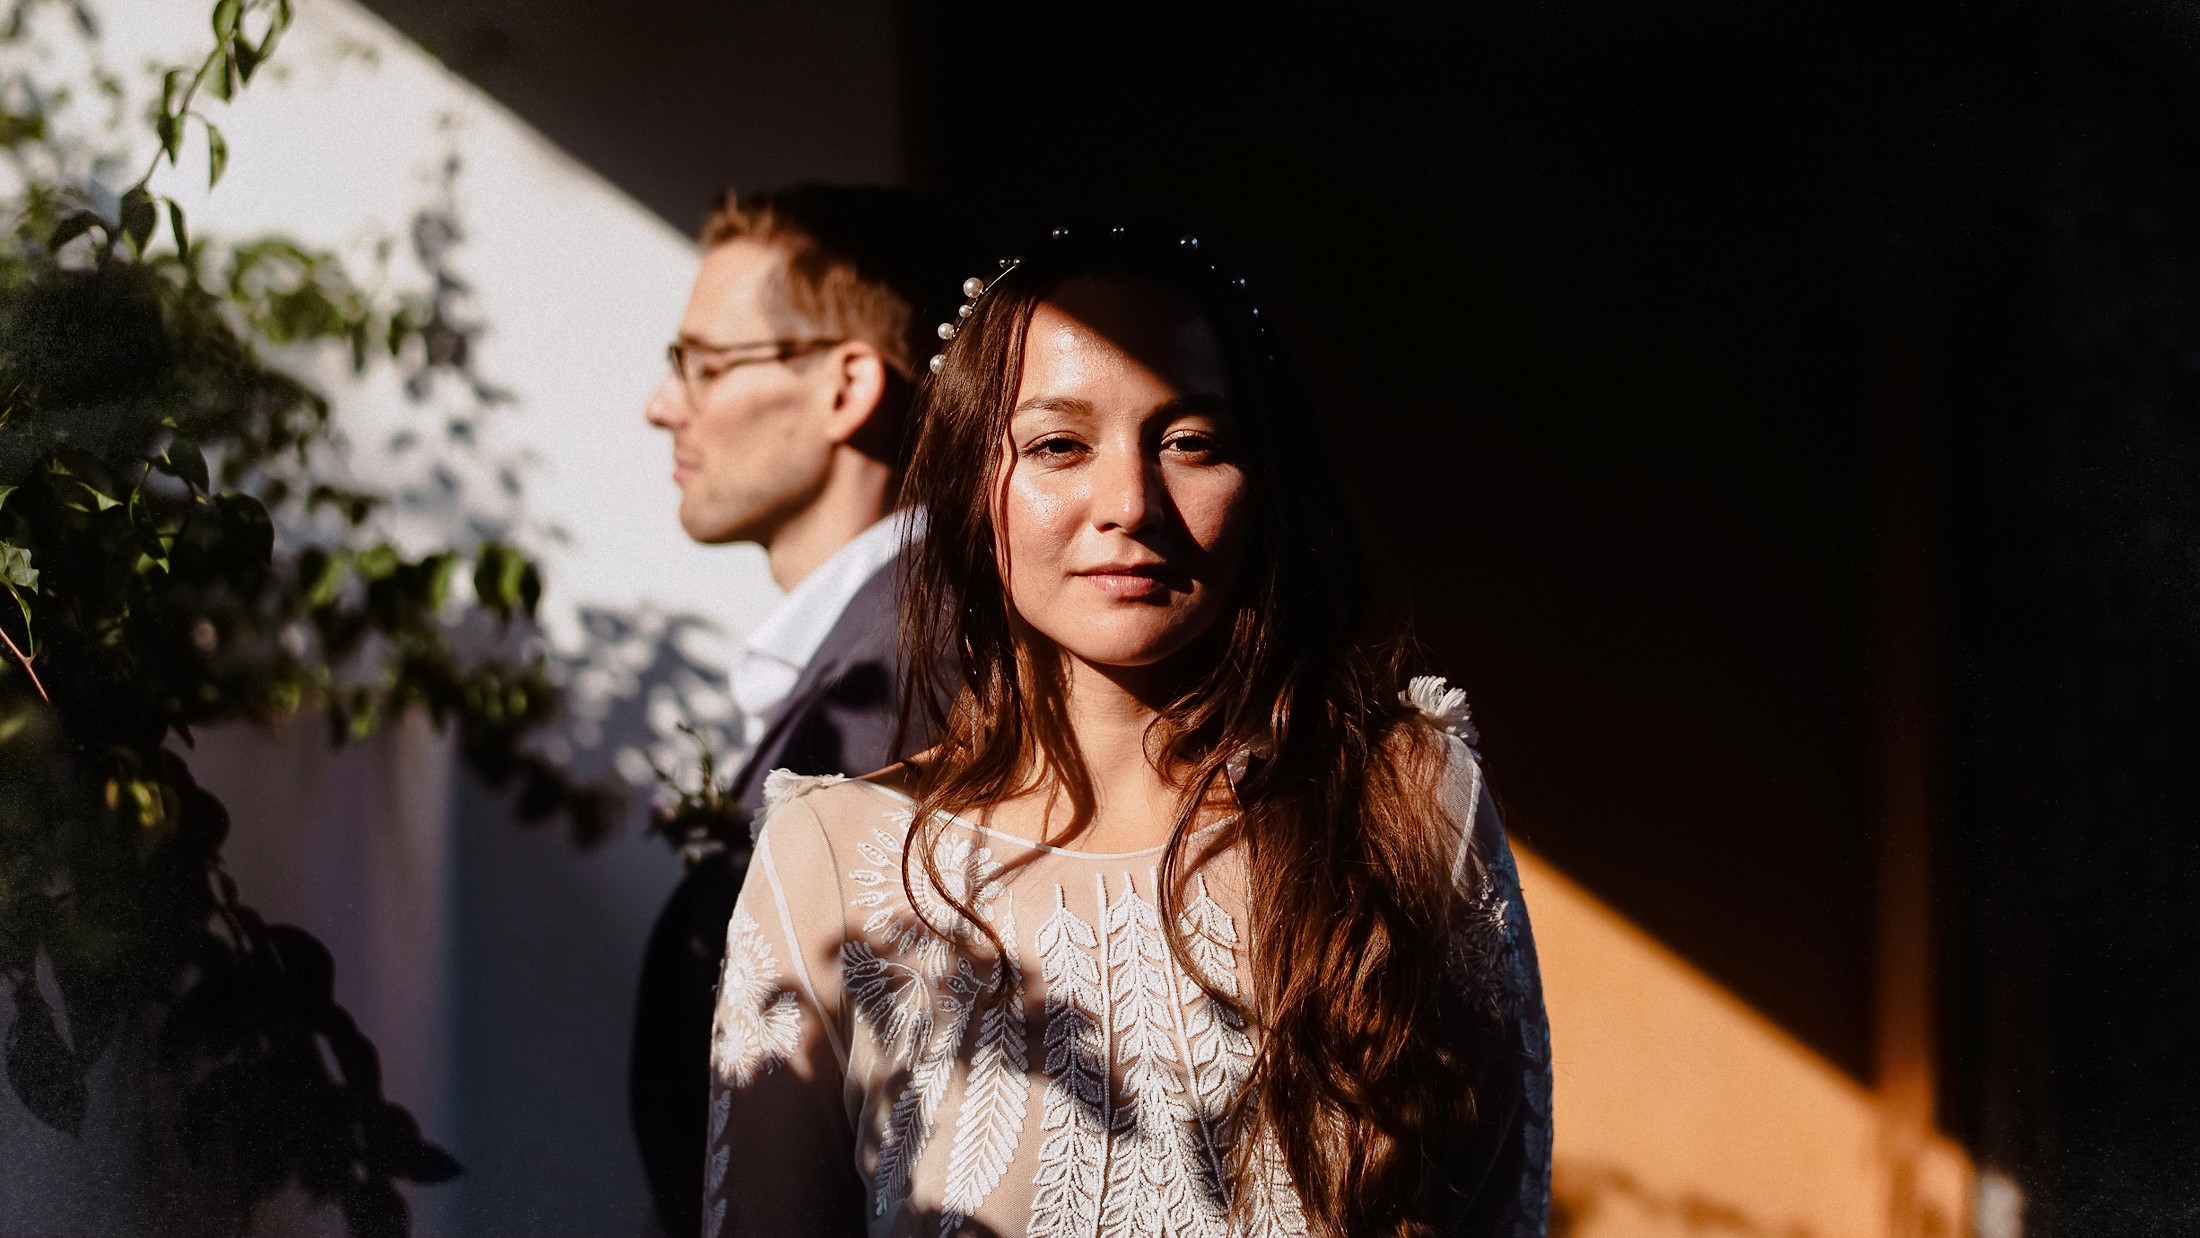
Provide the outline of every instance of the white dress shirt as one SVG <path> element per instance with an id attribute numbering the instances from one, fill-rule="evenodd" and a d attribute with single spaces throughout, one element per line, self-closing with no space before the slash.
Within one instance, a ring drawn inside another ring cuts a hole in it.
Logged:
<path id="1" fill-rule="evenodd" d="M 761 740 L 764 726 L 793 690 L 805 668 L 857 592 L 923 530 L 922 512 L 912 511 L 889 514 L 855 537 L 800 581 L 747 637 L 735 654 L 730 680 L 733 699 L 742 714 L 744 743 L 751 748 Z"/>

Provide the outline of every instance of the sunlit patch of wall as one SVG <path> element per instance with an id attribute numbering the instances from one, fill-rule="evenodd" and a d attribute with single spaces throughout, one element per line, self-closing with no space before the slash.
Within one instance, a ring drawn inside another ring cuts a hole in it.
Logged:
<path id="1" fill-rule="evenodd" d="M 1938 1135 L 1908 1147 L 1882 1100 L 1537 856 L 1521 851 L 1522 890 L 1533 920 L 1553 1031 L 1555 1148 L 1553 1234 L 1566 1238 L 1950 1238 L 1967 1233 L 1973 1170 L 1963 1150 Z"/>

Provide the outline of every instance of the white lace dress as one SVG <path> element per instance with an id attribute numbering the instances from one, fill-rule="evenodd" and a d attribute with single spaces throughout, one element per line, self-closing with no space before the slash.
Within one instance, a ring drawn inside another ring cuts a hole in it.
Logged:
<path id="1" fill-rule="evenodd" d="M 1165 944 L 1156 896 L 1161 849 L 1110 855 L 1043 847 L 957 819 L 943 833 L 938 867 L 951 890 L 978 908 L 1010 952 L 995 959 L 981 937 L 952 942 L 925 930 L 911 912 L 899 874 L 913 806 L 906 797 L 873 783 L 774 774 L 751 869 L 732 920 L 713 1038 L 704 1235 L 1031 1235 L 1035 1238 L 1285 1235 L 1305 1232 L 1288 1179 L 1274 1160 L 1234 1222 L 1220 1183 L 1232 1136 L 1222 1117 L 1252 1058 L 1257 1030 L 1241 1025 L 1179 968 Z M 1454 974 L 1503 1022 L 1507 1045 L 1481 1106 L 1471 1164 L 1457 1165 L 1459 1231 L 1499 1238 L 1542 1233 L 1548 1201 L 1549 1043 L 1533 952 L 1509 851 L 1470 750 L 1454 738 L 1439 795 L 1462 840 L 1479 848 L 1490 878 L 1469 894 L 1478 912 L 1456 946 Z M 1181 929 L 1198 964 L 1222 990 L 1242 993 L 1250 978 L 1242 859 L 1233 849 L 1207 862 L 1183 899 Z M 956 922 L 942 903 L 933 922 Z"/>

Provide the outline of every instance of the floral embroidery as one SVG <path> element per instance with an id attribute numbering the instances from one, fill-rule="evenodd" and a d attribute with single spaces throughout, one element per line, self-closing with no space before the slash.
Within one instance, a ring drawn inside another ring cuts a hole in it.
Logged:
<path id="1" fill-rule="evenodd" d="M 884 1215 L 908 1198 L 911 1175 L 933 1132 L 935 1118 L 951 1077 L 956 1049 L 963 1037 L 978 991 L 978 980 L 967 961 L 958 960 L 955 971 L 938 990 L 934 1016 L 928 1013 L 911 1044 L 915 1052 L 910 1082 L 892 1106 L 875 1169 L 874 1214 Z"/>
<path id="2" fill-rule="evenodd" d="M 731 921 L 712 1049 L 712 1063 L 717 1079 L 741 1087 L 789 1060 L 799 1046 L 801 1013 L 796 995 L 780 986 L 779 967 L 754 918 L 744 909 L 737 909 Z"/>

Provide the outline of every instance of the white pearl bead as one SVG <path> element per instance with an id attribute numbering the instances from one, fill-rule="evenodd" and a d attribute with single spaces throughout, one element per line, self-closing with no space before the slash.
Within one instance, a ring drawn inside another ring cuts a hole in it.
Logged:
<path id="1" fill-rule="evenodd" d="M 958 318 L 968 318 L 974 311 L 974 307 L 969 305 L 964 305 L 957 310 Z"/>
<path id="2" fill-rule="evenodd" d="M 940 372 L 944 365 L 944 355 L 936 354 L 929 361 L 929 371 L 935 374 Z"/>
<path id="3" fill-rule="evenodd" d="M 937 334 L 941 340 L 952 340 L 957 333 L 956 328 L 953 324 L 944 322 L 937 325 Z"/>
<path id="4" fill-rule="evenodd" d="M 966 279 L 961 286 L 964 297 L 975 298 L 982 294 L 985 289 L 985 282 L 979 277 L 973 276 Z"/>

